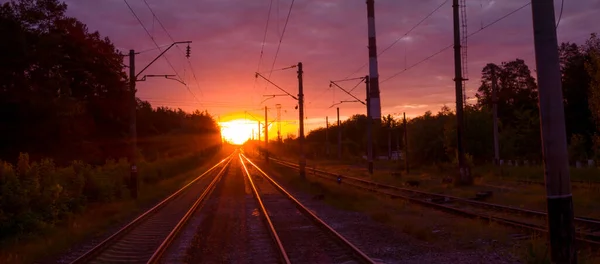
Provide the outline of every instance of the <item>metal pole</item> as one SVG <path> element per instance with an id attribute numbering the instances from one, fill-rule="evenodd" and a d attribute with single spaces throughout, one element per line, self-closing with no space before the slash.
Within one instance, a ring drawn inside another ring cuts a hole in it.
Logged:
<path id="1" fill-rule="evenodd" d="M 130 62 L 129 66 L 130 70 L 130 78 L 129 80 L 131 100 L 130 111 L 130 145 L 131 149 L 130 158 L 130 190 L 132 198 L 137 199 L 138 195 L 138 183 L 137 160 L 137 144 L 136 103 L 136 85 L 135 62 L 135 52 L 132 48 L 129 53 Z"/>
<path id="2" fill-rule="evenodd" d="M 265 123 L 264 127 L 265 131 L 265 160 L 268 164 L 269 159 L 268 142 L 268 126 L 267 111 L 267 107 L 266 105 L 264 109 L 265 119 Z"/>
<path id="3" fill-rule="evenodd" d="M 368 170 L 369 174 L 373 175 L 373 142 L 372 131 L 373 121 L 371 115 L 371 107 L 370 109 L 371 104 L 370 95 L 371 95 L 370 90 L 370 80 L 369 76 L 365 76 L 366 91 L 367 99 L 366 97 L 367 105 L 367 150 Z"/>
<path id="4" fill-rule="evenodd" d="M 398 129 L 396 146 L 397 158 L 397 162 L 399 165 L 400 161 L 400 147 L 401 133 L 400 129 L 398 126 L 397 131 Z"/>
<path id="5" fill-rule="evenodd" d="M 368 42 L 369 64 L 370 88 L 370 97 L 371 118 L 376 119 L 381 119 L 380 93 L 378 77 L 378 68 L 377 53 L 376 40 L 374 0 L 366 0 L 367 7 L 368 23 Z"/>
<path id="6" fill-rule="evenodd" d="M 391 120 L 387 120 L 391 123 L 388 123 L 388 156 L 388 160 L 391 160 L 392 146 L 392 136 L 391 131 L 392 127 Z"/>
<path id="7" fill-rule="evenodd" d="M 407 122 L 405 112 L 403 114 L 404 133 L 404 137 L 405 159 L 405 166 L 407 175 L 410 172 L 409 167 L 409 154 L 408 156 L 409 151 L 408 147 L 407 128 Z"/>
<path id="8" fill-rule="evenodd" d="M 299 118 L 299 136 L 300 158 L 299 164 L 300 174 L 301 177 L 305 177 L 305 172 L 306 160 L 304 150 L 304 142 L 305 138 L 304 133 L 304 105 L 303 82 L 303 73 L 302 64 L 300 61 L 297 66 L 298 70 L 297 72 L 298 76 L 298 83 L 299 85 L 298 89 L 299 91 L 298 96 Z"/>
<path id="9" fill-rule="evenodd" d="M 492 82 L 492 100 L 493 108 L 492 107 L 493 114 L 493 127 L 494 149 L 494 163 L 495 165 L 499 165 L 499 152 L 498 129 L 498 118 L 497 105 L 498 101 L 497 96 L 497 78 L 495 70 L 495 66 L 491 68 Z"/>
<path id="10" fill-rule="evenodd" d="M 577 258 L 574 243 L 575 232 L 573 221 L 574 217 L 567 147 L 561 78 L 553 1 L 543 0 L 535 0 L 531 1 L 532 8 L 533 26 L 538 85 L 543 159 L 544 163 L 547 198 L 548 224 L 548 229 L 550 240 L 551 259 L 552 263 L 577 263 Z"/>
<path id="11" fill-rule="evenodd" d="M 470 170 L 466 162 L 463 138 L 463 128 L 464 124 L 463 113 L 462 75 L 460 33 L 460 28 L 459 7 L 458 0 L 453 0 L 454 35 L 454 51 L 455 73 L 455 77 L 456 107 L 457 131 L 457 144 L 458 158 L 459 174 L 457 183 L 464 185 L 468 185 L 472 183 L 472 179 L 470 174 Z"/>
<path id="12" fill-rule="evenodd" d="M 341 160 L 342 156 L 342 131 L 340 123 L 339 107 L 337 107 L 337 119 L 338 137 L 338 159 Z"/>
<path id="13" fill-rule="evenodd" d="M 326 147 L 326 154 L 329 159 L 330 152 L 329 141 L 328 133 L 329 129 L 328 116 L 326 116 L 326 134 L 325 132 L 326 140 L 325 139 Z"/>

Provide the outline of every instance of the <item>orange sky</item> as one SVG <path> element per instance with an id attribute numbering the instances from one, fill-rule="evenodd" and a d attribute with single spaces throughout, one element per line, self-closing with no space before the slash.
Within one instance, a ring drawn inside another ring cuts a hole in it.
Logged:
<path id="1" fill-rule="evenodd" d="M 269 119 L 276 117 L 275 104 L 281 104 L 281 117 L 285 133 L 296 134 L 298 113 L 295 100 L 288 97 L 277 97 L 264 101 L 264 95 L 283 93 L 253 74 L 258 70 L 268 76 L 271 68 L 278 69 L 302 62 L 304 66 L 305 110 L 307 132 L 313 128 L 325 125 L 325 116 L 329 116 L 331 123 L 335 122 L 335 107 L 329 108 L 333 103 L 352 99 L 340 91 L 329 87 L 329 81 L 367 75 L 367 67 L 360 67 L 368 62 L 366 5 L 364 0 L 295 0 L 285 32 L 283 31 L 291 0 L 188 0 L 170 1 L 146 0 L 158 19 L 154 18 L 148 7 L 141 0 L 127 0 L 159 46 L 171 44 L 170 35 L 176 40 L 191 40 L 191 57 L 188 62 L 184 56 L 185 45 L 169 51 L 166 55 L 173 68 L 162 58 L 147 70 L 145 74 L 177 74 L 187 83 L 187 87 L 171 80 L 153 79 L 137 83 L 138 97 L 151 102 L 155 106 L 179 107 L 187 111 L 196 109 L 207 110 L 224 121 L 234 118 L 243 118 L 245 110 L 260 118 L 264 117 L 264 106 L 270 107 Z M 445 104 L 453 106 L 454 96 L 452 48 L 447 50 L 413 67 L 417 63 L 452 43 L 451 1 L 376 0 L 376 19 L 380 82 L 382 115 L 406 112 L 408 117 L 420 115 L 429 110 L 436 112 Z M 489 62 L 499 63 L 523 57 L 533 71 L 533 37 L 531 21 L 531 10 L 529 6 L 469 38 L 468 52 L 467 95 L 472 98 L 477 88 L 482 67 Z M 110 38 L 120 50 L 126 52 L 130 49 L 143 52 L 136 58 L 138 70 L 159 54 L 154 44 L 123 1 L 68 0 L 68 14 L 76 17 L 88 25 L 90 29 Z M 591 32 L 600 32 L 600 2 L 593 0 L 566 1 L 558 32 L 560 41 L 583 42 Z M 524 0 L 481 0 L 468 2 L 468 32 L 472 33 L 528 2 Z M 295 69 L 273 71 L 270 80 L 293 94 L 297 94 L 297 81 Z M 341 118 L 345 119 L 354 114 L 365 114 L 365 108 L 359 103 L 339 104 Z M 440 4 L 441 8 L 407 35 L 406 33 Z M 261 49 L 271 1 L 273 3 L 262 56 Z M 358 98 L 364 98 L 364 85 L 360 84 L 353 92 Z M 346 88 L 351 89 L 357 81 L 339 83 Z M 280 49 L 274 65 L 274 56 L 283 33 Z M 270 138 L 276 137 L 276 130 L 270 130 Z M 555 0 L 558 14 L 560 1 Z M 169 35 L 161 28 L 159 21 L 167 30 Z"/>

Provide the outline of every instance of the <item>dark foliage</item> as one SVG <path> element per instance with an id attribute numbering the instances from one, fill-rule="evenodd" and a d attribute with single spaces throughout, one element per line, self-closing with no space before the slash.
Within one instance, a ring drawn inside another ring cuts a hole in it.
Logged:
<path id="1" fill-rule="evenodd" d="M 0 144 L 0 159 L 15 162 L 20 152 L 28 152 L 33 161 L 50 156 L 58 164 L 65 165 L 76 159 L 100 165 L 107 159 L 126 157 L 128 153 L 129 117 L 129 93 L 122 55 L 107 38 L 103 38 L 98 32 L 89 32 L 85 24 L 65 15 L 66 5 L 54 0 L 22 0 L 1 4 L 0 9 L 0 33 L 3 39 L 0 43 L 0 50 L 9 51 L 0 53 Z M 216 123 L 206 112 L 187 114 L 180 110 L 161 108 L 153 110 L 149 103 L 138 101 L 137 110 L 138 126 L 141 152 L 155 157 L 176 139 L 181 152 L 198 144 L 185 144 L 184 140 L 189 140 L 200 135 L 217 134 L 218 130 Z M 175 134 L 185 135 L 174 138 Z"/>

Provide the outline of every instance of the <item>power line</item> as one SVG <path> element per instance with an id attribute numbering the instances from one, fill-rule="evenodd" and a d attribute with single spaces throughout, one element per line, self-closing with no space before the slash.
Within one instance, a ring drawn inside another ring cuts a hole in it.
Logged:
<path id="1" fill-rule="evenodd" d="M 268 78 L 270 78 L 277 59 L 281 44 L 287 27 L 291 13 L 295 0 L 292 0 L 284 25 L 280 38 L 278 45 L 272 65 L 271 70 L 271 71 Z"/>
<path id="2" fill-rule="evenodd" d="M 265 46 L 268 29 L 271 13 L 272 8 L 273 0 L 271 0 L 269 6 L 267 17 L 267 21 L 265 27 L 262 44 L 261 47 L 260 54 L 259 58 L 256 72 L 260 72 L 260 66 L 261 66 L 264 53 L 264 46 Z M 253 86 L 252 90 L 254 91 L 256 89 L 256 85 L 258 80 L 257 78 L 254 78 Z M 254 96 L 252 99 L 253 103 L 254 101 Z"/>
<path id="3" fill-rule="evenodd" d="M 380 82 L 381 83 L 385 82 L 391 79 L 396 77 L 401 74 L 411 69 L 432 58 L 438 55 L 448 49 L 452 48 L 454 44 L 450 44 L 437 52 L 423 59 L 399 72 L 396 73 Z M 467 35 L 467 39 L 468 38 L 476 34 L 504 19 L 526 7 L 532 3 L 530 2 L 529 2 L 524 5 L 516 9 L 497 19 L 476 31 Z"/>
<path id="4" fill-rule="evenodd" d="M 176 42 L 172 36 L 166 28 L 158 17 L 154 12 L 150 5 L 148 4 L 146 0 L 142 0 L 148 8 L 151 13 L 156 21 L 158 22 L 161 27 L 165 32 L 172 42 Z M 200 92 L 202 96 L 204 95 L 197 78 L 195 74 L 195 70 L 192 65 L 189 59 L 187 59 L 188 65 L 189 65 L 192 72 L 192 75 L 196 83 L 197 87 Z M 183 55 L 185 55 L 183 51 L 177 44 L 176 47 L 180 52 Z"/>
<path id="5" fill-rule="evenodd" d="M 448 0 L 446 0 L 438 6 L 432 11 L 423 18 L 416 24 L 404 34 L 389 45 L 380 52 L 379 52 L 377 56 L 381 55 L 388 50 L 398 42 L 403 39 L 405 38 L 413 31 L 425 21 L 429 18 L 448 2 Z M 362 65 L 362 66 L 346 77 L 343 79 L 346 79 L 353 75 L 365 67 L 369 63 L 366 63 Z"/>
<path id="6" fill-rule="evenodd" d="M 256 72 L 259 72 L 264 52 L 264 47 L 266 42 L 266 38 L 268 30 L 268 28 L 270 20 L 270 15 L 271 13 L 273 0 L 270 1 L 270 3 L 267 18 L 267 20 L 263 36 L 263 39 L 261 47 L 260 55 L 258 63 Z"/>
<path id="7" fill-rule="evenodd" d="M 162 50 L 158 44 L 140 19 L 132 8 L 127 1 L 128 0 L 123 0 L 131 12 L 137 20 L 147 34 L 155 45 L 159 50 Z M 181 80 L 181 76 L 180 76 L 166 56 L 162 56 L 167 62 L 172 69 L 180 80 Z M 202 104 L 198 99 L 195 94 L 191 91 L 188 85 L 184 85 L 190 93 L 198 102 L 198 103 Z"/>
<path id="8" fill-rule="evenodd" d="M 559 25 L 562 17 L 564 6 L 564 0 L 562 0 L 561 3 L 560 11 L 558 20 L 556 26 L 557 29 Z"/>

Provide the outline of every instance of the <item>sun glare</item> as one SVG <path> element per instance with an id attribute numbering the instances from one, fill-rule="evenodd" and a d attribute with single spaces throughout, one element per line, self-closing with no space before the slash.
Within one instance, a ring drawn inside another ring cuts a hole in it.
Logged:
<path id="1" fill-rule="evenodd" d="M 229 121 L 220 123 L 221 129 L 221 134 L 224 140 L 233 144 L 240 145 L 244 143 L 252 137 L 252 132 L 255 127 L 256 129 L 256 123 L 249 120 L 241 119 L 237 119 Z"/>

